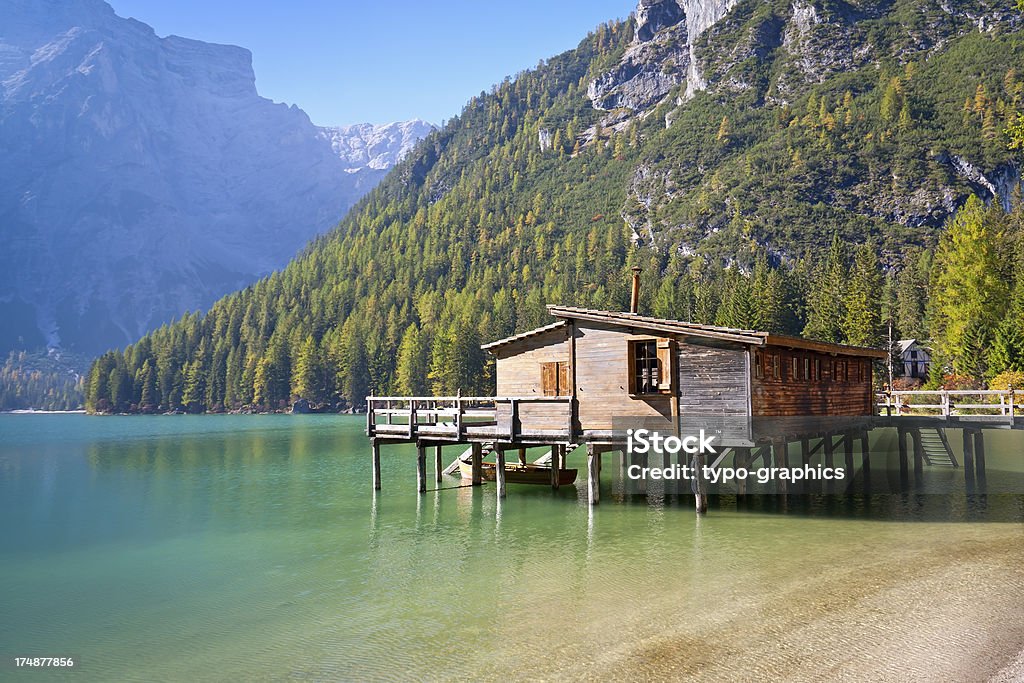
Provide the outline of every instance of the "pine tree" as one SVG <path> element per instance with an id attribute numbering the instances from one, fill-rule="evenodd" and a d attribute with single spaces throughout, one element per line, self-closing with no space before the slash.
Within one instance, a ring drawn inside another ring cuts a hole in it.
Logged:
<path id="1" fill-rule="evenodd" d="M 881 345 L 881 299 L 883 281 L 874 244 L 869 242 L 862 245 L 856 250 L 851 277 L 845 293 L 843 309 L 843 336 L 845 343 L 861 346 L 876 347 Z"/>
<path id="2" fill-rule="evenodd" d="M 147 358 L 144 363 L 139 375 L 140 392 L 139 409 L 144 412 L 152 412 L 156 410 L 159 404 L 158 393 L 156 383 L 156 372 L 151 359 Z"/>
<path id="3" fill-rule="evenodd" d="M 942 236 L 936 253 L 931 288 L 934 313 L 932 317 L 932 340 L 943 356 L 950 358 L 956 372 L 974 374 L 979 364 L 977 344 L 987 330 L 994 330 L 1005 308 L 1007 297 L 1006 283 L 1000 275 L 1001 236 L 992 211 L 988 211 L 978 198 L 972 195 L 950 223 Z"/>
<path id="4" fill-rule="evenodd" d="M 291 386 L 291 394 L 296 397 L 303 398 L 315 404 L 319 404 L 327 400 L 327 392 L 325 387 L 323 362 L 319 346 L 313 336 L 309 335 L 302 344 L 292 369 Z"/>
<path id="5" fill-rule="evenodd" d="M 845 245 L 835 233 L 830 248 L 825 259 L 813 271 L 808 297 L 807 323 L 802 333 L 808 338 L 835 343 L 841 342 L 843 338 L 843 322 L 845 318 L 844 301 L 845 301 L 847 258 Z"/>
<path id="6" fill-rule="evenodd" d="M 203 412 L 206 407 L 203 402 L 205 394 L 205 377 L 203 365 L 200 360 L 196 359 L 187 363 L 184 372 L 184 384 L 181 401 L 185 410 L 190 413 L 196 413 Z"/>
<path id="7" fill-rule="evenodd" d="M 429 369 L 429 347 L 425 342 L 424 337 L 416 325 L 412 324 L 406 329 L 399 347 L 396 372 L 396 393 L 409 396 L 420 396 L 427 393 L 427 377 Z"/>
<path id="8" fill-rule="evenodd" d="M 1024 372 L 1024 260 L 1017 262 L 1014 288 L 1010 298 L 1005 316 L 996 329 L 993 336 L 991 352 L 989 353 L 988 366 L 990 377 L 1006 371 Z M 1021 210 L 1018 204 L 1017 211 Z"/>
<path id="9" fill-rule="evenodd" d="M 724 146 L 728 145 L 730 138 L 730 133 L 731 129 L 728 116 L 723 116 L 716 135 L 716 140 L 720 145 Z"/>

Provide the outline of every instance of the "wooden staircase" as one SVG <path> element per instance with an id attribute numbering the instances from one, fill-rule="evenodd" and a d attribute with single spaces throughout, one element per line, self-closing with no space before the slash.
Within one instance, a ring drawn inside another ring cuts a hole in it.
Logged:
<path id="1" fill-rule="evenodd" d="M 553 450 L 549 449 L 548 452 L 543 455 L 539 458 L 533 461 L 533 464 L 538 465 L 551 465 Z M 579 444 L 571 443 L 566 446 L 566 456 L 574 451 L 578 448 Z"/>
<path id="2" fill-rule="evenodd" d="M 959 465 L 951 448 L 943 428 L 936 428 L 920 430 L 924 459 L 928 466 L 957 468 Z"/>
<path id="3" fill-rule="evenodd" d="M 442 472 L 445 475 L 450 475 L 458 471 L 461 463 L 471 464 L 472 458 L 472 453 L 473 449 L 471 445 L 460 455 L 447 466 Z M 485 458 L 496 449 L 494 442 L 487 442 L 482 444 L 482 452 L 481 459 Z"/>

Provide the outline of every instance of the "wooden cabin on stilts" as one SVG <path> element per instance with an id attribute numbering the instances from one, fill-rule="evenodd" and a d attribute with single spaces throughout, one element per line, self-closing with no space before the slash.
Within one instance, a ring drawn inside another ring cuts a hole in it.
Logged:
<path id="1" fill-rule="evenodd" d="M 416 443 L 418 490 L 426 491 L 426 453 L 433 448 L 435 476 L 461 471 L 473 486 L 493 478 L 499 498 L 506 495 L 508 482 L 545 483 L 556 489 L 573 481 L 578 473 L 565 467 L 568 454 L 585 446 L 588 495 L 591 505 L 600 503 L 601 455 L 626 448 L 624 426 L 649 420 L 678 426 L 680 420 L 715 420 L 728 425 L 720 440 L 738 462 L 789 462 L 789 443 L 802 443 L 801 459 L 810 459 L 809 439 L 814 436 L 829 459 L 838 447 L 848 462 L 856 441 L 866 462 L 866 428 L 848 426 L 874 414 L 873 362 L 887 357 L 886 351 L 821 342 L 758 331 L 704 325 L 639 315 L 639 271 L 635 268 L 631 312 L 615 312 L 563 306 L 547 306 L 555 323 L 483 345 L 496 361 L 496 395 L 487 397 L 368 397 L 366 430 L 372 445 L 374 488 L 380 489 L 380 447 L 393 443 Z M 771 434 L 759 443 L 752 432 L 759 418 L 847 418 L 842 433 L 837 433 Z M 446 468 L 441 468 L 441 447 L 458 445 L 466 450 Z M 697 510 L 703 513 L 707 504 L 705 484 L 699 476 L 693 481 Z M 548 453 L 537 462 L 526 462 L 526 448 L 546 447 Z M 699 468 L 707 464 L 699 453 L 689 463 Z M 493 453 L 495 463 L 484 462 Z"/>

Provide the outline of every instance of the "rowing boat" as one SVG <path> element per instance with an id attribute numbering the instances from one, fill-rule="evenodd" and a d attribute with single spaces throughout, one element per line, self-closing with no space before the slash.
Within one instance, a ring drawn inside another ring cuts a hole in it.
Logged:
<path id="1" fill-rule="evenodd" d="M 539 465 L 516 463 L 505 464 L 505 474 L 507 483 L 543 485 L 551 485 L 551 468 Z M 578 473 L 577 469 L 558 469 L 558 482 L 560 486 L 566 486 L 574 483 Z M 482 478 L 486 481 L 496 481 L 496 463 L 486 462 L 481 462 L 482 468 Z M 460 472 L 463 480 L 472 480 L 472 467 L 470 463 L 460 461 Z"/>

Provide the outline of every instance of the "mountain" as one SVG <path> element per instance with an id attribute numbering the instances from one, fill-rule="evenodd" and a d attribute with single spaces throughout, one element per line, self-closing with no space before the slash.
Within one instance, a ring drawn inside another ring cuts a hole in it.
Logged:
<path id="1" fill-rule="evenodd" d="M 386 124 L 373 124 L 367 123 L 336 127 L 322 127 L 323 134 L 327 137 L 334 151 L 346 165 L 346 170 L 352 174 L 369 169 L 376 171 L 386 171 L 400 161 L 422 139 L 436 128 L 432 124 L 418 119 L 408 121 Z"/>
<path id="2" fill-rule="evenodd" d="M 345 212 L 426 129 L 422 121 L 353 130 L 318 128 L 300 108 L 272 102 L 257 94 L 250 52 L 238 47 L 205 43 L 175 36 L 158 37 L 147 24 L 119 17 L 102 0 L 1 0 L 0 35 L 0 227 L 0 351 L 48 346 L 92 354 L 136 340 L 145 332 L 189 310 L 205 309 L 221 295 L 249 284 L 283 265 L 313 237 L 335 225 Z M 364 160 L 352 151 L 373 150 Z"/>
<path id="3" fill-rule="evenodd" d="M 1024 106 L 1022 19 L 1001 2 L 912 0 L 660 0 L 643 0 L 630 20 L 602 25 L 577 46 L 470 99 L 460 115 L 430 135 L 349 212 L 337 228 L 314 242 L 280 273 L 216 302 L 207 313 L 158 330 L 123 352 L 100 356 L 87 377 L 87 405 L 94 410 L 167 410 L 280 409 L 299 396 L 327 406 L 358 405 L 367 394 L 491 392 L 490 367 L 478 344 L 549 322 L 544 305 L 550 302 L 623 310 L 628 303 L 629 267 L 643 266 L 642 309 L 655 315 L 860 344 L 882 345 L 882 314 L 894 320 L 895 334 L 922 339 L 943 331 L 929 300 L 937 281 L 955 283 L 941 295 L 947 310 L 959 300 L 986 357 L 987 323 L 1024 308 L 1024 210 L 1012 201 L 1022 161 L 1006 130 Z M 971 268 L 960 233 L 971 235 L 984 266 Z M 951 224 L 950 219 L 973 193 L 993 203 L 990 210 L 978 202 Z M 989 296 L 991 282 L 1010 283 L 1014 296 Z M 1024 363 L 1018 348 L 1005 357 Z"/>

